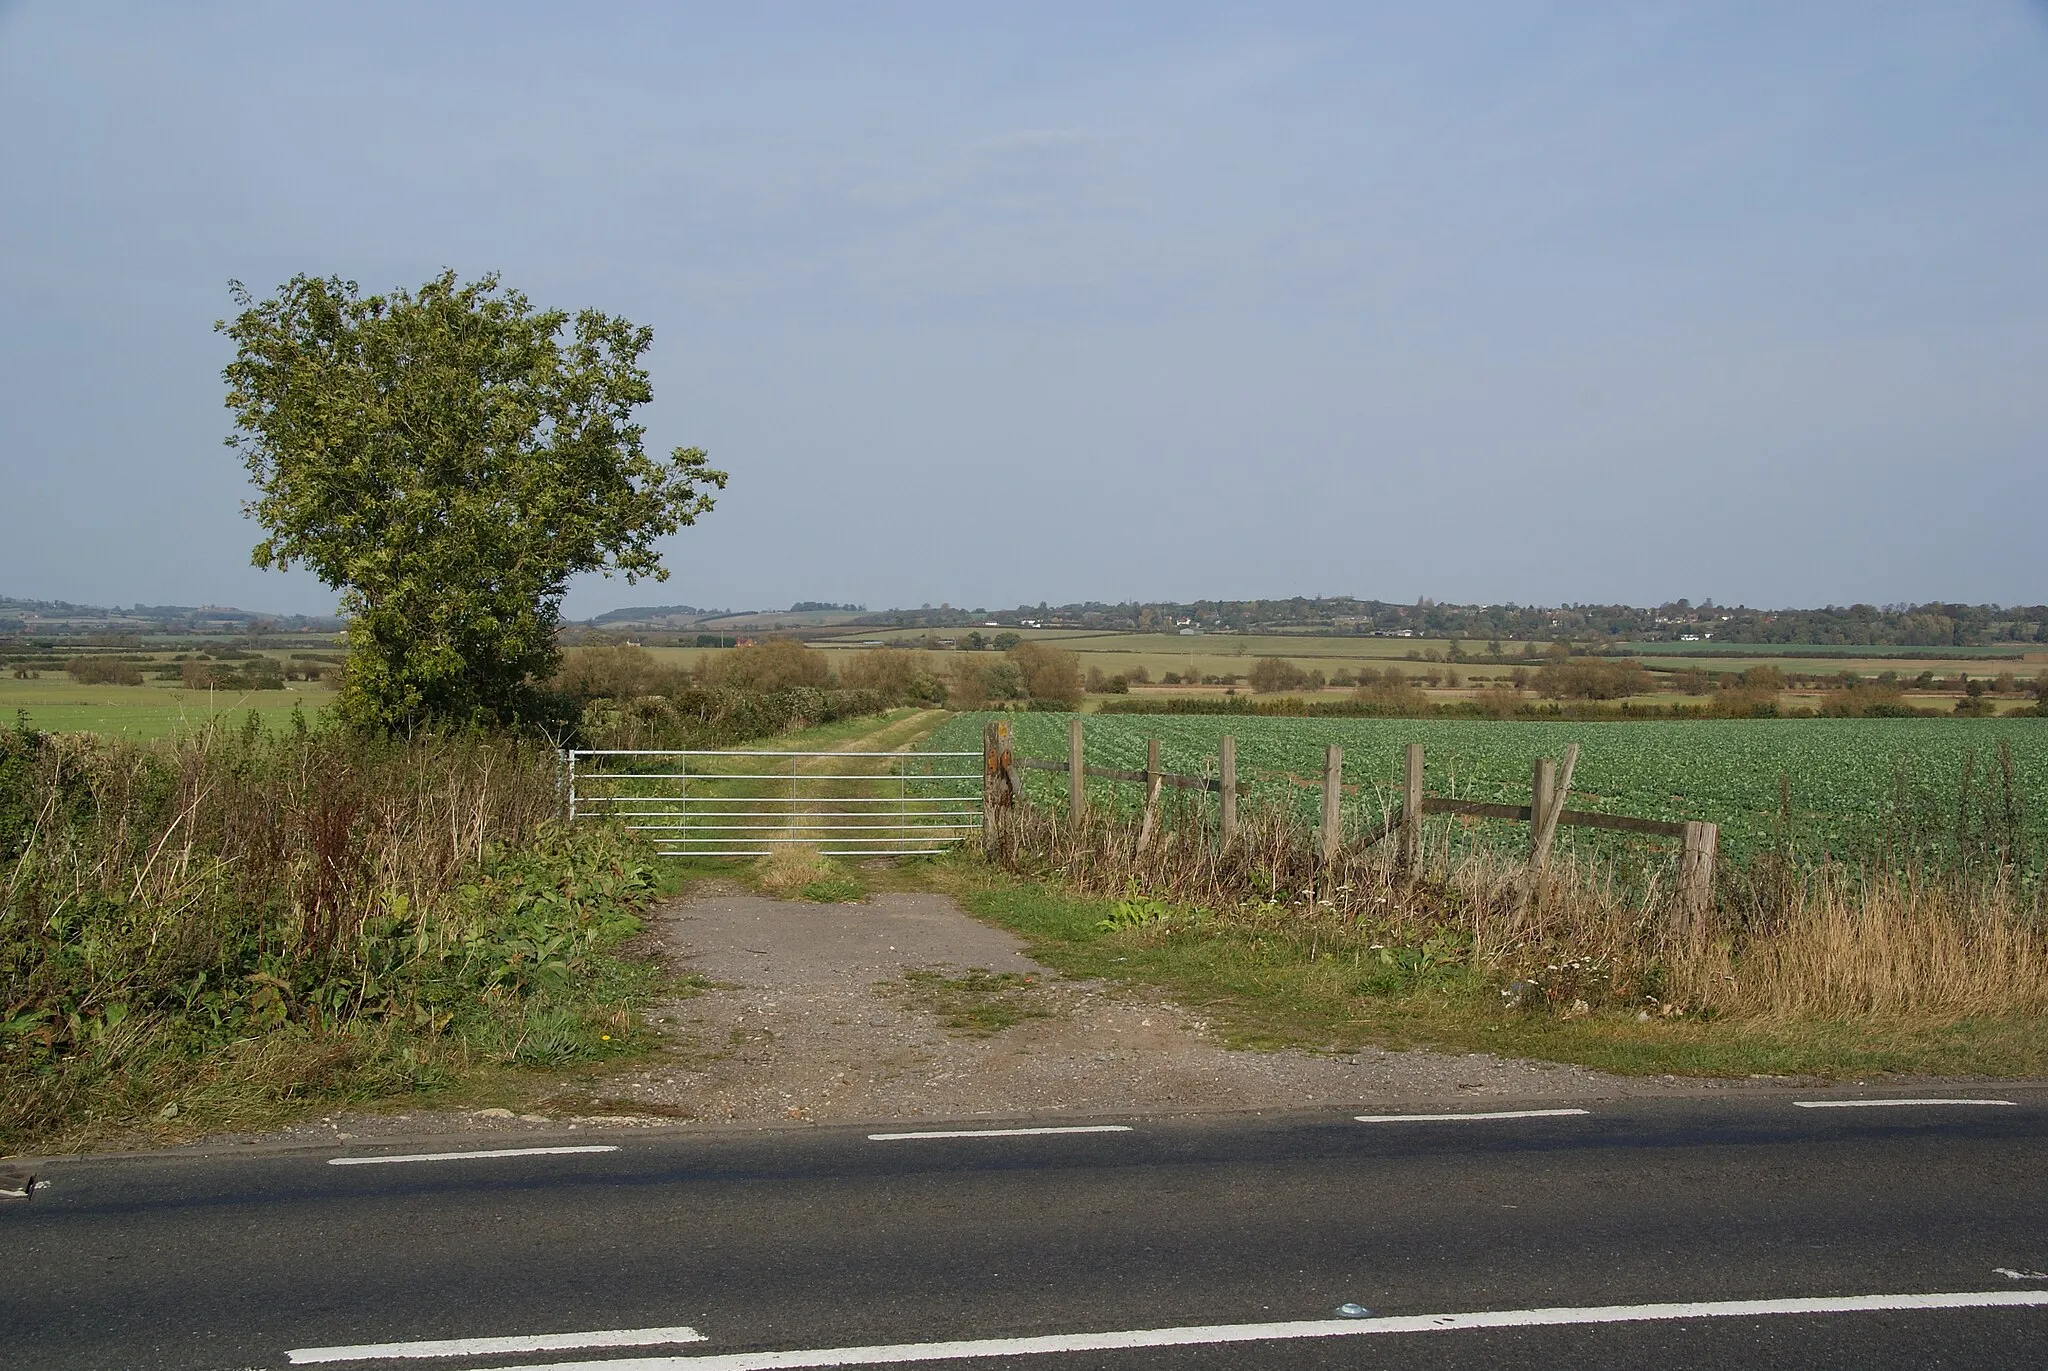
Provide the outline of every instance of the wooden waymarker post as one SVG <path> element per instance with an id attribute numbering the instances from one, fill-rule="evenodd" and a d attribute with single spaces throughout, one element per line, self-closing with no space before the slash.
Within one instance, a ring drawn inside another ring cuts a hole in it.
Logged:
<path id="1" fill-rule="evenodd" d="M 1161 748 L 1160 739 L 1152 738 L 1148 740 L 1144 806 L 1137 848 L 1141 852 L 1147 849 L 1156 827 L 1158 804 L 1162 787 Z"/>
<path id="2" fill-rule="evenodd" d="M 1069 822 L 1071 831 L 1078 836 L 1085 827 L 1086 805 L 1083 724 L 1079 716 L 1070 719 L 1068 742 Z"/>
<path id="3" fill-rule="evenodd" d="M 1013 807 L 1020 786 L 1011 727 L 1007 721 L 991 721 L 985 726 L 982 827 L 985 848 L 992 850 L 995 846 L 1000 814 Z"/>
<path id="4" fill-rule="evenodd" d="M 1403 797 L 1400 817 L 1401 831 L 1399 855 L 1400 863 L 1405 869 L 1412 871 L 1419 867 L 1421 850 L 1421 827 L 1424 810 L 1424 755 L 1422 744 L 1410 743 L 1405 747 Z"/>
<path id="5" fill-rule="evenodd" d="M 1233 735 L 1222 735 L 1219 745 L 1220 843 L 1226 850 L 1236 838 L 1237 819 L 1236 742 Z"/>
<path id="6" fill-rule="evenodd" d="M 1341 747 L 1333 745 L 1327 747 L 1323 785 L 1321 835 L 1322 859 L 1326 865 L 1335 861 L 1341 841 L 1342 762 L 1343 754 Z"/>

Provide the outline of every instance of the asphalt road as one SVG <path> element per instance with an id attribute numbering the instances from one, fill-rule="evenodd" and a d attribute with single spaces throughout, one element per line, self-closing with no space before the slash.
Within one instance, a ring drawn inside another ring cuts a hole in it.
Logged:
<path id="1" fill-rule="evenodd" d="M 1801 1109 L 1784 1093 L 1588 1104 L 1589 1114 L 1361 1124 L 1348 1116 L 1115 1120 L 1130 1131 L 872 1141 L 867 1128 L 718 1133 L 577 1130 L 517 1145 L 612 1146 L 610 1151 L 333 1166 L 338 1150 L 233 1150 L 46 1162 L 33 1199 L 0 1202 L 0 1366 L 44 1369 L 285 1367 L 295 1351 L 405 1342 L 660 1329 L 670 1345 L 424 1349 L 438 1356 L 341 1362 L 363 1367 L 864 1365 L 939 1356 L 944 1348 L 762 1361 L 737 1354 L 987 1340 L 941 1366 L 1001 1368 L 1646 1367 L 2048 1367 L 2047 1277 L 2048 1211 L 2048 1090 L 1953 1091 L 2017 1105 Z M 1744 1304 L 1649 1320 L 1644 1305 L 1981 1293 L 2036 1304 L 1795 1312 Z M 1133 1347 L 1034 1352 L 1045 1336 L 1221 1327 L 1236 1332 L 1154 1335 Z M 1476 1327 L 1405 1317 L 1490 1312 L 1508 1326 Z M 1596 1307 L 1620 1313 L 1531 1316 L 1519 1310 Z M 1370 1308 L 1369 1318 L 1333 1319 L 1347 1300 Z"/>

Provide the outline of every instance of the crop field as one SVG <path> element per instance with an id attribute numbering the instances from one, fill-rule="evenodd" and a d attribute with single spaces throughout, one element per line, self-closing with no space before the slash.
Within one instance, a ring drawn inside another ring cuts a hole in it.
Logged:
<path id="1" fill-rule="evenodd" d="M 1228 733 L 1238 738 L 1239 775 L 1254 801 L 1288 804 L 1309 817 L 1319 803 L 1323 748 L 1343 746 L 1348 821 L 1375 823 L 1398 806 L 1402 746 L 1413 741 L 1425 746 L 1426 782 L 1431 795 L 1527 804 L 1532 762 L 1539 756 L 1560 757 L 1569 742 L 1581 744 L 1571 807 L 1660 819 L 1700 819 L 1721 824 L 1723 849 L 1736 859 L 1779 841 L 1780 777 L 1790 786 L 1791 841 L 1803 854 L 1854 851 L 1891 831 L 1902 800 L 1918 831 L 1934 840 L 1954 831 L 1964 767 L 1970 767 L 1977 804 L 2004 805 L 1999 756 L 2001 743 L 2009 747 L 2014 767 L 2013 801 L 2034 862 L 2048 846 L 2048 720 L 1810 719 L 1615 723 L 1172 716 L 1087 716 L 1087 760 L 1099 765 L 1142 770 L 1148 737 L 1159 737 L 1167 771 L 1214 775 L 1218 737 Z M 1068 714 L 1020 713 L 1008 716 L 1023 756 L 1064 758 Z M 937 748 L 977 747 L 988 714 L 963 714 L 949 721 L 926 745 Z M 1062 801 L 1064 777 L 1032 770 L 1025 779 L 1035 799 Z M 1090 800 L 1135 803 L 1138 787 L 1094 780 Z M 1559 841 L 1605 846 L 1614 835 L 1565 829 Z M 1517 841 L 1518 830 L 1499 824 L 1502 840 Z"/>

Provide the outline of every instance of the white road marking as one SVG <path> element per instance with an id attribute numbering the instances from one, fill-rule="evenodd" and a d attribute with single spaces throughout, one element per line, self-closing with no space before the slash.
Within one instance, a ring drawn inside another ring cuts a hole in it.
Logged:
<path id="1" fill-rule="evenodd" d="M 2035 1280 L 2048 1281 L 2048 1271 L 2021 1270 L 2001 1267 L 1994 1269 L 1994 1274 L 1999 1274 L 2014 1280 Z"/>
<path id="2" fill-rule="evenodd" d="M 1971 1098 L 1879 1098 L 1806 1101 L 1793 1101 L 1797 1108 L 1848 1108 L 1914 1106 L 1999 1106 L 2014 1107 L 2016 1102 L 2001 1099 Z"/>
<path id="3" fill-rule="evenodd" d="M 612 1152 L 620 1149 L 615 1145 L 582 1145 L 461 1151 L 423 1154 L 342 1156 L 328 1159 L 328 1164 L 338 1166 L 407 1163 L 547 1155 L 559 1155 Z"/>
<path id="4" fill-rule="evenodd" d="M 1129 1125 L 1091 1125 L 989 1129 L 877 1133 L 868 1135 L 870 1141 L 1032 1136 L 1060 1134 L 1110 1133 L 1135 1131 Z"/>
<path id="5" fill-rule="evenodd" d="M 641 1347 L 706 1341 L 705 1336 L 689 1326 L 557 1334 L 469 1338 L 294 1349 L 286 1354 L 293 1365 L 408 1358 L 469 1357 L 589 1348 Z"/>
<path id="6" fill-rule="evenodd" d="M 2005 1291 L 1746 1300 L 1591 1307 L 1567 1307 L 1351 1319 L 1332 1319 L 814 1349 L 619 1359 L 521 1366 L 503 1371 L 787 1371 L 791 1368 L 833 1368 L 1090 1351 L 1105 1351 L 1391 1334 L 1719 1318 L 1920 1310 L 2032 1307 L 2048 1308 L 2048 1291 Z"/>
<path id="7" fill-rule="evenodd" d="M 1356 1116 L 1357 1121 L 1363 1123 L 1394 1123 L 1405 1122 L 1488 1120 L 1589 1115 L 1590 1111 L 1582 1108 L 1557 1108 L 1549 1109 L 1485 1112 L 1374 1115 Z"/>

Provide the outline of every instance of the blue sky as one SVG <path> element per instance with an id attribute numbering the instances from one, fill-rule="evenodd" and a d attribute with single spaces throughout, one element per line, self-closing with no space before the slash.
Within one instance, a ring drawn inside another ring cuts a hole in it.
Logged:
<path id="1" fill-rule="evenodd" d="M 717 512 L 673 541 L 669 584 L 578 583 L 572 614 L 637 602 L 769 606 L 803 598 L 898 604 L 1344 593 L 1398 600 L 1831 602 L 2048 599 L 2039 538 L 2048 489 L 2048 10 L 2027 4 L 991 5 L 58 4 L 0 6 L 0 595 L 325 610 L 333 597 L 308 576 L 256 572 L 219 382 L 230 277 L 263 292 L 301 270 L 384 287 L 495 269 L 541 304 L 603 307 L 655 329 L 650 442 L 704 445 L 734 479 Z"/>

